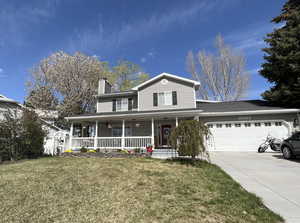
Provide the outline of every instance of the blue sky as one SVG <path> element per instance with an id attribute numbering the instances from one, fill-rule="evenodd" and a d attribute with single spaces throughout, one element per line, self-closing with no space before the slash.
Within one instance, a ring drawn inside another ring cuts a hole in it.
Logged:
<path id="1" fill-rule="evenodd" d="M 250 1 L 242 0 L 135 0 L 28 0 L 24 1 L 16 0 L 0 0 L 0 93 L 21 102 L 27 94 L 25 84 L 30 68 L 55 51 L 62 50 L 70 53 L 80 51 L 90 55 L 94 55 L 113 64 L 120 59 L 125 59 L 138 64 L 148 73 L 152 76 L 164 72 L 190 77 L 186 67 L 186 55 L 189 50 L 212 50 L 215 37 L 219 34 L 223 35 L 226 43 L 244 52 L 247 62 L 247 69 L 251 74 L 251 84 L 247 98 L 252 99 L 260 98 L 260 94 L 270 86 L 257 72 L 263 62 L 263 54 L 261 50 L 265 45 L 263 39 L 275 26 L 269 21 L 279 13 L 285 0 L 254 0 Z"/>

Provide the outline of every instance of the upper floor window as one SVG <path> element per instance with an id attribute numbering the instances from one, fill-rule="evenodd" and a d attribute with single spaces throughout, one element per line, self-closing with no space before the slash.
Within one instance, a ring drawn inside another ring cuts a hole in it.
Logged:
<path id="1" fill-rule="evenodd" d="M 175 91 L 164 91 L 166 92 L 153 93 L 153 106 L 166 105 L 177 105 L 177 92 Z"/>
<path id="2" fill-rule="evenodd" d="M 120 98 L 122 99 L 117 99 L 116 102 L 116 111 L 127 111 L 128 109 L 128 98 Z"/>
<path id="3" fill-rule="evenodd" d="M 119 99 L 114 99 L 113 102 L 113 106 L 112 110 L 115 111 L 125 111 L 132 110 L 133 106 L 133 102 L 132 98 L 117 98 Z"/>

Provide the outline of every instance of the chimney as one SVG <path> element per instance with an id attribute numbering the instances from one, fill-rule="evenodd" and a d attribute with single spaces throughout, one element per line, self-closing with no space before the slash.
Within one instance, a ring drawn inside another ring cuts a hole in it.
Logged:
<path id="1" fill-rule="evenodd" d="M 106 78 L 101 78 L 98 83 L 98 95 L 106 94 L 107 93 L 111 93 L 111 85 L 107 80 Z"/>

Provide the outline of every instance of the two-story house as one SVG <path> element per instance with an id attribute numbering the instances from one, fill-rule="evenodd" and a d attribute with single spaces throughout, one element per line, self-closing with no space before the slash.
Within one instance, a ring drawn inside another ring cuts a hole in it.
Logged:
<path id="1" fill-rule="evenodd" d="M 112 87 L 107 81 L 103 79 L 99 81 L 97 100 L 97 113 L 69 117 L 65 118 L 71 122 L 71 135 L 69 147 L 72 149 L 78 149 L 82 147 L 105 149 L 126 148 L 126 149 L 143 148 L 150 144 L 157 148 L 169 148 L 169 143 L 168 138 L 173 128 L 177 126 L 182 120 L 195 119 L 200 120 L 206 124 L 210 129 L 214 138 L 209 145 L 209 150 L 231 150 L 242 151 L 256 150 L 258 146 L 267 135 L 271 134 L 276 137 L 281 138 L 285 137 L 291 133 L 298 122 L 298 117 L 299 109 L 289 109 L 271 106 L 267 102 L 256 100 L 249 101 L 217 102 L 205 101 L 196 99 L 196 91 L 199 89 L 200 83 L 196 81 L 167 73 L 163 73 L 135 87 L 128 91 L 120 92 L 112 92 Z"/>

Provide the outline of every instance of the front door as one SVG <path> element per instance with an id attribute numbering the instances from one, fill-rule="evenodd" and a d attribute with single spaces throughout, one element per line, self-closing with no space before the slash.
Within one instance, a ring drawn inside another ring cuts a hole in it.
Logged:
<path id="1" fill-rule="evenodd" d="M 171 125 L 162 125 L 161 129 L 162 141 L 162 146 L 169 146 L 169 137 L 171 133 Z"/>

